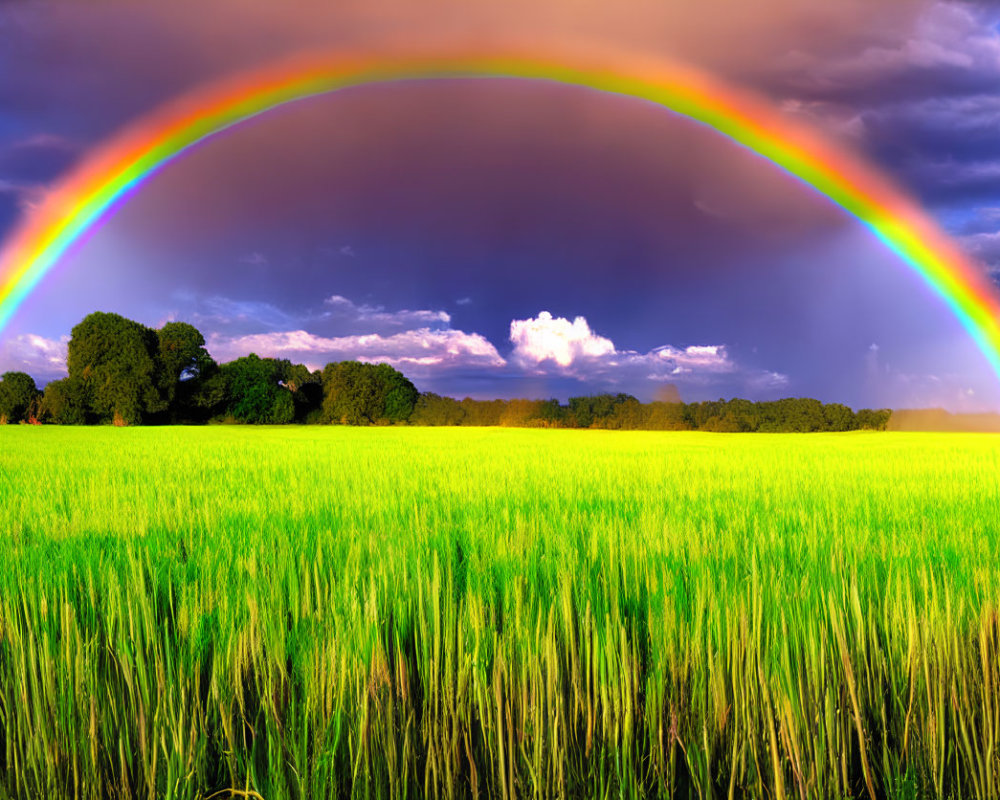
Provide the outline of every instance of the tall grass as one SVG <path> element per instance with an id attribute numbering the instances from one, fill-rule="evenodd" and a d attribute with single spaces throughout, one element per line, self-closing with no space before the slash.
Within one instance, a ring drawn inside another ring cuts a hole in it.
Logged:
<path id="1" fill-rule="evenodd" d="M 70 429 L 0 428 L 0 797 L 244 798 L 407 797 L 998 798 L 1000 784 L 1000 439 L 977 435 L 875 434 L 758 436 L 487 429 Z"/>

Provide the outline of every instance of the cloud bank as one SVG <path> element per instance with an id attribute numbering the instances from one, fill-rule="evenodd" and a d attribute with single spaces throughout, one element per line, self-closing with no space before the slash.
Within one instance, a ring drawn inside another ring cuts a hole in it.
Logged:
<path id="1" fill-rule="evenodd" d="M 512 346 L 506 358 L 484 334 L 449 328 L 450 316 L 444 311 L 387 311 L 384 307 L 359 305 L 337 294 L 324 303 L 348 314 L 359 328 L 370 322 L 410 328 L 392 334 L 362 332 L 336 337 L 320 336 L 303 328 L 238 335 L 215 332 L 208 336 L 209 351 L 217 358 L 227 360 L 251 353 L 299 361 L 314 369 L 332 361 L 353 360 L 388 363 L 416 379 L 434 384 L 435 379 L 454 373 L 480 373 L 509 379 L 532 378 L 558 382 L 562 386 L 577 384 L 580 391 L 597 391 L 611 388 L 647 396 L 665 381 L 702 387 L 721 382 L 738 384 L 756 392 L 779 389 L 787 384 L 787 377 L 778 373 L 746 368 L 735 362 L 724 345 L 659 346 L 645 353 L 618 349 L 612 340 L 593 331 L 585 317 L 577 315 L 572 321 L 543 310 L 535 317 L 511 320 L 509 341 Z M 429 320 L 439 324 L 436 329 L 423 324 Z M 267 318 L 274 317 L 269 308 Z"/>

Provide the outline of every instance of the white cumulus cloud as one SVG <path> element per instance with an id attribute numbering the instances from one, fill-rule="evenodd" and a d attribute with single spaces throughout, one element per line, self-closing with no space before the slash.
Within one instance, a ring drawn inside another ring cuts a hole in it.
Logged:
<path id="1" fill-rule="evenodd" d="M 253 352 L 263 357 L 289 358 L 316 368 L 333 361 L 348 360 L 389 363 L 415 377 L 444 369 L 485 368 L 494 369 L 504 367 L 507 363 L 499 354 L 493 344 L 480 334 L 453 330 L 436 330 L 422 328 L 389 335 L 372 334 L 337 337 L 323 337 L 301 330 L 255 334 L 235 337 L 214 336 L 209 338 L 209 350 L 219 359 L 228 360 Z"/>
<path id="2" fill-rule="evenodd" d="M 40 383 L 65 376 L 67 352 L 69 337 L 65 336 L 54 340 L 35 334 L 27 333 L 4 339 L 0 343 L 0 373 L 10 371 L 19 371 L 28 373 Z"/>
<path id="3" fill-rule="evenodd" d="M 514 346 L 511 356 L 513 362 L 536 374 L 553 373 L 583 377 L 608 374 L 613 372 L 634 377 L 643 372 L 651 379 L 702 372 L 719 373 L 735 371 L 735 367 L 723 345 L 699 345 L 679 348 L 668 345 L 656 348 L 648 353 L 617 349 L 612 340 L 593 331 L 584 316 L 577 316 L 572 321 L 542 310 L 537 317 L 523 320 L 513 320 L 510 325 L 510 339 Z"/>
<path id="4" fill-rule="evenodd" d="M 575 378 L 583 382 L 604 386 L 632 386 L 646 381 L 657 382 L 676 380 L 694 384 L 707 384 L 724 377 L 734 378 L 756 388 L 777 388 L 787 384 L 787 378 L 779 373 L 745 369 L 733 361 L 725 345 L 660 346 L 646 353 L 629 350 L 619 350 L 610 339 L 592 330 L 585 317 L 577 316 L 571 321 L 542 310 L 535 318 L 511 321 L 510 339 L 514 346 L 510 358 L 511 362 L 530 374 Z"/>
<path id="5" fill-rule="evenodd" d="M 522 365 L 538 365 L 546 361 L 552 361 L 565 369 L 582 359 L 592 359 L 615 354 L 615 349 L 612 340 L 593 334 L 585 317 L 578 316 L 571 322 L 565 318 L 554 318 L 550 312 L 542 310 L 536 318 L 523 320 L 513 320 L 510 325 L 510 340 L 514 345 L 513 358 Z"/>

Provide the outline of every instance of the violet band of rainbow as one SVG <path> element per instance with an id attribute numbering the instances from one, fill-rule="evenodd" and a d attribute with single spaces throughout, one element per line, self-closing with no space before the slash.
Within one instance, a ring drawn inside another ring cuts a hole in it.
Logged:
<path id="1" fill-rule="evenodd" d="M 976 343 L 1000 379 L 1000 300 L 995 286 L 920 208 L 876 169 L 851 152 L 784 116 L 769 104 L 696 70 L 654 57 L 587 48 L 504 46 L 488 43 L 475 47 L 422 49 L 383 47 L 360 53 L 300 57 L 211 84 L 162 107 L 132 125 L 84 159 L 8 239 L 0 250 L 0 335 L 29 294 L 69 250 L 95 230 L 152 175 L 203 142 L 257 116 L 295 101 L 361 85 L 412 80 L 475 78 L 513 78 L 549 81 L 646 100 L 703 124 L 780 167 L 861 221 L 944 301 Z"/>

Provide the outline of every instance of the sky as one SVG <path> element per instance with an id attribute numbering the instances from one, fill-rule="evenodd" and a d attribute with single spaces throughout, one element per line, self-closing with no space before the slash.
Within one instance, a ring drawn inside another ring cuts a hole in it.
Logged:
<path id="1" fill-rule="evenodd" d="M 424 390 L 460 397 L 558 397 L 621 390 L 648 401 L 671 383 L 685 400 L 809 396 L 859 407 L 943 407 L 958 411 L 1000 410 L 1000 385 L 984 358 L 939 298 L 860 224 L 809 188 L 707 129 L 639 100 L 543 82 L 492 79 L 409 82 L 352 89 L 293 104 L 213 140 L 155 176 L 98 232 L 49 274 L 0 336 L 0 371 L 23 368 L 41 383 L 65 374 L 66 343 L 73 325 L 92 310 L 115 311 L 153 327 L 178 319 L 198 325 L 217 361 L 255 352 L 320 367 L 330 361 L 358 358 L 392 363 Z M 89 150 L 143 114 L 203 83 L 301 51 L 359 48 L 386 38 L 459 41 L 472 33 L 537 41 L 566 37 L 684 60 L 761 96 L 871 161 L 920 203 L 984 269 L 1000 277 L 1000 7 L 988 3 L 899 0 L 797 0 L 669 2 L 342 3 L 334 10 L 303 4 L 146 4 L 13 2 L 0 3 L 0 241 Z"/>

